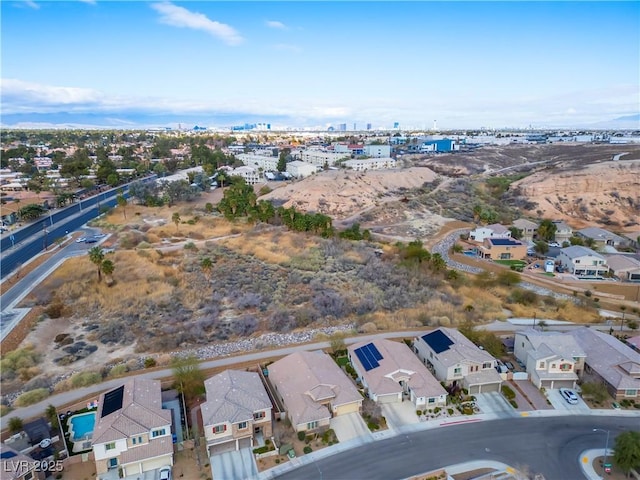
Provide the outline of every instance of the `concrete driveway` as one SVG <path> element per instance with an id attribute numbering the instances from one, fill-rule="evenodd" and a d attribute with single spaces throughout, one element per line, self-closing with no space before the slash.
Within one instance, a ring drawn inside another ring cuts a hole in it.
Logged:
<path id="1" fill-rule="evenodd" d="M 211 456 L 210 462 L 213 478 L 221 480 L 249 480 L 258 478 L 258 471 L 254 456 L 250 448 L 242 448 L 242 449 Z"/>
<path id="2" fill-rule="evenodd" d="M 578 394 L 575 390 L 572 390 L 578 398 L 578 402 L 575 406 L 570 404 L 561 396 L 559 389 L 551 389 L 547 391 L 549 401 L 550 401 L 554 409 L 562 411 L 566 413 L 584 414 L 590 412 L 590 408 Z"/>
<path id="3" fill-rule="evenodd" d="M 476 397 L 476 404 L 482 414 L 493 414 L 506 415 L 504 414 L 514 415 L 514 409 L 502 395 L 498 392 L 490 392 L 473 395 Z"/>
<path id="4" fill-rule="evenodd" d="M 340 442 L 345 442 L 354 438 L 360 437 L 371 438 L 371 433 L 360 413 L 349 413 L 332 418 L 330 422 L 330 426 L 334 431 L 337 437 Z"/>
<path id="5" fill-rule="evenodd" d="M 382 404 L 381 407 L 382 413 L 385 418 L 390 429 L 397 429 L 405 425 L 410 425 L 419 423 L 420 421 L 419 417 L 417 416 L 415 406 L 409 401 L 398 403 L 394 403 Z"/>

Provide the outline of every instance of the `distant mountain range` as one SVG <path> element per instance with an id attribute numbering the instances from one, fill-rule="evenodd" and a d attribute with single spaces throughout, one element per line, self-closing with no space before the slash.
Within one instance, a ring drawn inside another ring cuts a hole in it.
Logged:
<path id="1" fill-rule="evenodd" d="M 275 126 L 307 127 L 303 120 L 285 116 L 259 116 L 248 113 L 220 114 L 188 114 L 184 115 L 174 114 L 118 113 L 119 114 L 59 112 L 55 113 L 32 113 L 6 114 L 2 116 L 0 124 L 5 128 L 102 128 L 121 129 L 181 127 L 189 130 L 195 126 L 226 128 L 247 123 L 269 123 Z M 560 124 L 548 127 L 561 129 L 640 130 L 640 114 L 634 114 L 594 123 Z M 331 124 L 345 123 L 341 118 L 328 123 L 326 119 L 317 124 Z"/>

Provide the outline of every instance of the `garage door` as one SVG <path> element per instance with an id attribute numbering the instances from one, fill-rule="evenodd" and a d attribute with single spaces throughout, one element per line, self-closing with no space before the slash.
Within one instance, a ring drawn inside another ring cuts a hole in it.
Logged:
<path id="1" fill-rule="evenodd" d="M 565 380 L 567 381 L 554 381 L 553 384 L 553 388 L 556 389 L 563 388 L 567 388 L 571 389 L 575 387 L 573 381 Z M 551 388 L 550 386 L 546 388 Z"/>
<path id="2" fill-rule="evenodd" d="M 168 465 L 172 465 L 172 460 L 171 455 L 153 459 L 143 462 L 143 471 L 148 471 L 158 469 L 163 466 Z"/>
<path id="3" fill-rule="evenodd" d="M 342 415 L 348 413 L 359 412 L 360 408 L 360 402 L 353 402 L 348 404 L 337 406 L 335 412 L 333 413 L 337 416 L 338 415 Z"/>
<path id="4" fill-rule="evenodd" d="M 379 395 L 377 398 L 377 402 L 382 404 L 382 403 L 386 404 L 387 403 L 396 403 L 400 401 L 400 398 L 398 394 L 391 394 L 387 395 Z"/>
<path id="5" fill-rule="evenodd" d="M 479 386 L 475 385 L 474 386 L 470 386 L 469 390 L 469 394 L 472 395 L 480 393 L 480 389 Z"/>
<path id="6" fill-rule="evenodd" d="M 492 383 L 494 384 L 486 384 L 481 386 L 481 389 L 482 393 L 494 392 L 498 392 L 500 384 L 496 383 Z"/>

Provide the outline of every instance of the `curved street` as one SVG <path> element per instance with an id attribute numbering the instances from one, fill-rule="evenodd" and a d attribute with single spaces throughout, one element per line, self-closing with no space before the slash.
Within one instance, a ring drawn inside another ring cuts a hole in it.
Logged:
<path id="1" fill-rule="evenodd" d="M 584 478 L 580 465 L 580 454 L 588 449 L 605 448 L 603 435 L 593 431 L 594 428 L 611 430 L 611 445 L 616 435 L 624 431 L 640 428 L 640 417 L 629 418 L 608 416 L 572 416 L 568 417 L 554 417 L 503 419 L 470 423 L 405 433 L 395 437 L 361 445 L 323 458 L 307 459 L 304 465 L 279 474 L 276 470 L 260 478 L 297 479 L 355 479 L 384 480 L 403 479 L 450 465 L 477 460 L 490 460 L 502 462 L 530 475 L 542 474 L 546 480 L 576 480 Z"/>

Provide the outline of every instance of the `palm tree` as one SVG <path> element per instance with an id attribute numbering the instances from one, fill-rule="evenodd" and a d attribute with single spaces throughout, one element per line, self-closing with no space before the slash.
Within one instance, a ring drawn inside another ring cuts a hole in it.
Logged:
<path id="1" fill-rule="evenodd" d="M 174 212 L 172 216 L 172 220 L 174 224 L 175 223 L 177 231 L 178 233 L 179 229 L 179 224 L 181 220 L 180 214 L 178 212 Z"/>
<path id="2" fill-rule="evenodd" d="M 97 246 L 92 248 L 88 251 L 90 261 L 95 264 L 98 268 L 98 281 L 102 281 L 101 280 L 102 265 L 104 260 L 104 253 L 101 247 Z"/>
<path id="3" fill-rule="evenodd" d="M 114 263 L 109 259 L 104 259 L 101 266 L 102 270 L 106 276 L 110 277 L 113 273 L 115 268 Z"/>

